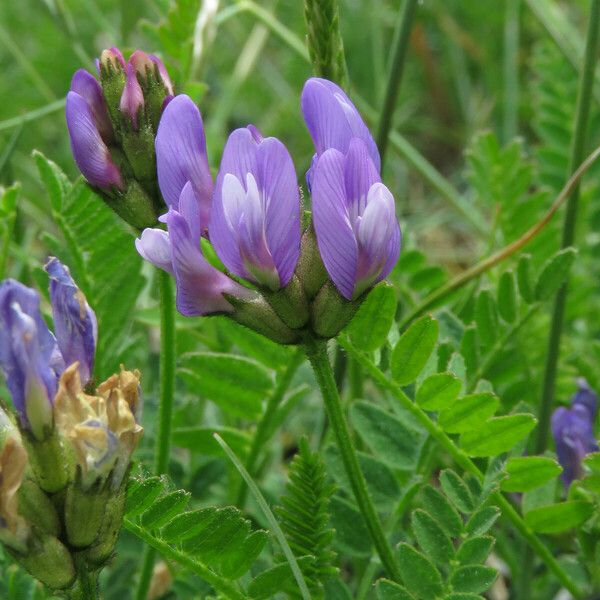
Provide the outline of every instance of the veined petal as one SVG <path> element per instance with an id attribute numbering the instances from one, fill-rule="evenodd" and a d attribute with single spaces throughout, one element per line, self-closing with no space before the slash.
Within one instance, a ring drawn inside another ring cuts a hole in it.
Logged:
<path id="1" fill-rule="evenodd" d="M 79 69 L 75 73 L 71 81 L 70 90 L 78 94 L 86 100 L 92 112 L 98 130 L 104 142 L 108 144 L 112 142 L 114 138 L 114 133 L 107 106 L 100 84 L 94 76 L 84 69 Z"/>
<path id="2" fill-rule="evenodd" d="M 187 182 L 182 191 L 179 200 L 179 212 L 184 218 L 188 226 L 192 240 L 199 244 L 202 232 L 202 219 L 199 205 L 196 198 L 191 182 Z"/>
<path id="3" fill-rule="evenodd" d="M 171 258 L 171 250 L 168 232 L 160 229 L 145 228 L 140 237 L 135 240 L 135 245 L 138 252 L 143 258 L 157 267 L 174 276 Z"/>
<path id="4" fill-rule="evenodd" d="M 356 137 L 363 139 L 378 173 L 380 169 L 380 159 L 377 147 L 369 131 L 353 103 L 339 86 L 328 80 L 319 78 L 311 78 L 306 81 L 302 92 L 301 103 L 305 120 L 319 157 L 327 148 L 334 148 L 346 154 L 351 138 Z"/>
<path id="5" fill-rule="evenodd" d="M 313 217 L 319 250 L 328 274 L 342 295 L 348 300 L 352 299 L 355 285 L 358 265 L 358 248 L 354 233 L 348 217 L 345 190 L 345 156 L 337 150 L 332 149 L 324 152 L 317 164 L 314 173 L 312 196 Z"/>
<path id="6" fill-rule="evenodd" d="M 193 241 L 186 220 L 177 212 L 171 209 L 167 216 L 173 263 L 177 285 L 177 308 L 184 316 L 199 316 L 212 313 L 231 312 L 233 308 L 222 295 L 225 293 L 245 298 L 249 294 L 247 290 L 210 265 L 203 256 L 199 248 L 199 244 Z"/>
<path id="7" fill-rule="evenodd" d="M 213 184 L 208 163 L 204 130 L 200 112 L 192 100 L 187 95 L 179 95 L 172 99 L 165 108 L 160 121 L 155 141 L 157 162 L 157 170 L 159 185 L 164 198 L 169 207 L 178 210 L 180 195 L 186 183 L 190 180 L 200 208 L 202 231 L 208 227 Z"/>
<path id="8" fill-rule="evenodd" d="M 57 258 L 51 257 L 45 268 L 50 278 L 50 294 L 53 313 L 54 329 L 58 345 L 67 366 L 77 362 L 81 379 L 84 385 L 92 378 L 97 340 L 97 322 L 95 314 L 89 305 L 84 295 L 75 283 L 67 267 L 62 264 Z"/>
<path id="9" fill-rule="evenodd" d="M 66 119 L 74 158 L 81 172 L 91 185 L 104 189 L 115 187 L 123 190 L 124 186 L 119 170 L 112 160 L 108 148 L 102 139 L 98 130 L 91 110 L 85 99 L 75 92 L 68 92 L 66 106 Z"/>
<path id="10" fill-rule="evenodd" d="M 281 288 L 285 286 L 293 275 L 299 255 L 300 247 L 300 196 L 293 161 L 286 147 L 278 139 L 270 137 L 265 139 L 259 144 L 257 152 L 257 168 L 258 180 L 266 204 L 265 223 L 266 242 L 279 276 Z"/>
<path id="11" fill-rule="evenodd" d="M 366 144 L 360 138 L 352 138 L 349 144 L 348 151 L 346 155 L 345 172 L 345 183 L 349 214 L 351 223 L 354 224 L 358 216 L 362 215 L 366 207 L 367 197 L 370 190 L 374 184 L 381 181 L 379 174 L 368 152 Z"/>
<path id="12" fill-rule="evenodd" d="M 136 70 L 131 62 L 127 65 L 126 72 L 126 81 L 120 101 L 119 108 L 122 115 L 126 117 L 136 131 L 139 126 L 138 118 L 140 112 L 144 106 L 144 97 L 142 89 L 138 81 Z"/>

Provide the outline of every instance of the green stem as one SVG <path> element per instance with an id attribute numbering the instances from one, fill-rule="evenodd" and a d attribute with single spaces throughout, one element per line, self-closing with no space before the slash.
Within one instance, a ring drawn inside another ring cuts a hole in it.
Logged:
<path id="1" fill-rule="evenodd" d="M 129 519 L 124 519 L 124 527 L 143 541 L 148 546 L 159 552 L 165 559 L 173 561 L 188 569 L 214 588 L 217 591 L 232 600 L 246 600 L 246 596 L 240 592 L 229 582 L 224 578 L 216 574 L 201 562 L 192 558 L 188 555 L 174 548 L 162 540 L 155 538 L 152 534 Z"/>
<path id="2" fill-rule="evenodd" d="M 595 68 L 600 44 L 600 0 L 591 0 L 583 71 L 580 80 L 575 121 L 575 128 L 570 160 L 569 173 L 573 173 L 584 155 L 593 89 Z M 568 289 L 568 281 L 556 293 L 548 342 L 548 348 L 543 383 L 535 452 L 540 453 L 546 450 L 550 418 L 554 397 L 556 376 Z M 579 184 L 572 189 L 568 199 L 563 229 L 561 248 L 572 246 L 574 242 L 579 198 Z"/>
<path id="3" fill-rule="evenodd" d="M 286 368 L 279 375 L 275 389 L 268 399 L 266 408 L 256 430 L 248 457 L 246 461 L 245 468 L 252 477 L 256 476 L 255 472 L 257 460 L 266 443 L 274 432 L 273 424 L 277 415 L 277 409 L 284 398 L 287 392 L 295 374 L 303 359 L 303 353 L 301 348 L 298 348 L 290 358 Z M 245 503 L 248 489 L 243 478 L 239 491 L 236 506 L 242 509 Z"/>
<path id="4" fill-rule="evenodd" d="M 394 36 L 391 65 L 388 77 L 384 101 L 382 108 L 377 135 L 377 142 L 381 159 L 381 171 L 383 169 L 393 115 L 396 106 L 398 94 L 403 74 L 414 16 L 419 0 L 404 0 L 404 4 L 400 15 Z"/>
<path id="5" fill-rule="evenodd" d="M 525 246 L 542 231 L 563 203 L 577 186 L 581 177 L 600 155 L 600 146 L 584 160 L 570 178 L 543 217 L 519 238 L 498 251 L 494 254 L 458 275 L 426 296 L 419 305 L 413 308 L 403 319 L 400 324 L 400 328 L 404 329 L 415 319 L 428 310 L 435 307 L 452 293 L 485 272 L 516 253 Z"/>
<path id="6" fill-rule="evenodd" d="M 326 342 L 307 337 L 305 344 L 306 352 L 322 394 L 330 426 L 334 433 L 339 450 L 355 497 L 381 561 L 389 576 L 396 581 L 401 581 L 398 568 L 395 562 L 392 550 L 385 535 L 368 491 L 363 473 L 360 468 L 356 452 L 352 442 L 349 429 L 342 410 L 341 401 L 334 379 L 327 352 Z"/>
<path id="7" fill-rule="evenodd" d="M 387 377 L 371 360 L 355 347 L 345 337 L 341 337 L 337 340 L 343 348 L 363 366 L 377 384 L 383 388 L 389 390 L 400 403 L 426 430 L 463 470 L 476 476 L 479 480 L 483 480 L 483 474 L 467 454 L 455 445 L 451 438 L 446 434 L 436 422 L 432 421 L 428 415 L 407 396 L 399 385 Z M 581 591 L 564 570 L 550 551 L 528 526 L 506 498 L 500 492 L 496 492 L 491 496 L 505 516 L 540 557 L 561 583 L 567 589 L 577 598 L 582 598 Z"/>
<path id="8" fill-rule="evenodd" d="M 162 474 L 168 471 L 171 437 L 176 363 L 175 334 L 175 307 L 173 290 L 170 275 L 160 270 L 158 274 L 160 301 L 160 317 L 161 329 L 159 367 L 160 376 L 158 430 L 155 451 L 155 457 L 154 470 L 156 474 Z M 151 581 L 156 553 L 153 547 L 147 546 L 144 551 L 136 595 L 136 600 L 145 600 Z"/>
<path id="9" fill-rule="evenodd" d="M 85 560 L 81 555 L 76 555 L 74 560 L 77 573 L 77 580 L 75 585 L 69 596 L 69 600 L 101 600 L 102 596 L 98 582 L 98 572 L 90 572 Z"/>

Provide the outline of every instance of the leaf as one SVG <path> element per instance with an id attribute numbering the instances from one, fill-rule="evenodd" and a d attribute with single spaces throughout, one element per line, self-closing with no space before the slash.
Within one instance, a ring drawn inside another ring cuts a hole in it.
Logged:
<path id="1" fill-rule="evenodd" d="M 477 594 L 469 593 L 452 593 L 445 596 L 443 600 L 484 600 L 486 599 Z"/>
<path id="2" fill-rule="evenodd" d="M 465 592 L 476 593 L 483 592 L 491 586 L 497 577 L 497 571 L 493 568 L 480 565 L 469 565 L 459 567 L 453 572 L 450 578 L 450 583 L 455 591 L 460 592 Z"/>
<path id="3" fill-rule="evenodd" d="M 531 268 L 531 257 L 528 255 L 522 255 L 517 266 L 517 278 L 519 291 L 524 300 L 529 304 L 533 303 L 535 299 L 534 285 L 532 281 Z"/>
<path id="4" fill-rule="evenodd" d="M 449 408 L 441 412 L 439 416 L 439 424 L 447 433 L 463 433 L 477 428 L 485 423 L 496 411 L 499 405 L 499 400 L 495 395 L 488 393 L 478 393 L 462 397 Z"/>
<path id="5" fill-rule="evenodd" d="M 452 542 L 437 521 L 426 512 L 420 509 L 413 511 L 411 523 L 414 534 L 422 550 L 435 562 L 443 564 L 448 564 L 454 557 L 454 550 Z"/>
<path id="6" fill-rule="evenodd" d="M 416 403 L 426 410 L 437 411 L 452 406 L 460 393 L 461 383 L 457 377 L 451 373 L 439 373 L 429 376 L 419 387 L 416 394 Z"/>
<path id="7" fill-rule="evenodd" d="M 282 563 L 263 572 L 253 579 L 248 586 L 248 593 L 253 600 L 259 600 L 276 596 L 280 592 L 285 591 L 289 589 L 291 583 L 293 587 L 294 577 L 292 571 L 288 563 Z M 306 567 L 311 561 L 313 557 L 304 557 L 298 560 L 300 566 Z M 291 588 L 296 592 L 295 587 Z"/>
<path id="8" fill-rule="evenodd" d="M 562 467 L 552 458 L 540 456 L 529 456 L 525 457 L 511 457 L 506 464 L 505 468 L 508 478 L 503 480 L 500 485 L 501 489 L 506 492 L 525 492 L 535 488 L 558 476 L 562 471 Z"/>
<path id="9" fill-rule="evenodd" d="M 401 385 L 406 385 L 414 381 L 423 369 L 435 346 L 438 336 L 438 324 L 431 316 L 426 315 L 413 323 L 403 334 L 392 351 L 391 368 L 392 377 Z"/>
<path id="10" fill-rule="evenodd" d="M 173 492 L 169 493 L 155 501 L 143 514 L 141 520 L 141 525 L 148 529 L 156 529 L 161 527 L 174 517 L 184 510 L 188 503 L 191 496 L 189 493 L 182 490 L 178 490 Z"/>
<path id="11" fill-rule="evenodd" d="M 447 534 L 453 537 L 459 537 L 463 528 L 463 523 L 461 517 L 453 506 L 439 490 L 429 485 L 423 487 L 421 494 L 422 503 L 429 514 L 435 515 L 440 526 L 445 530 Z"/>
<path id="12" fill-rule="evenodd" d="M 165 482 L 161 477 L 152 477 L 141 481 L 133 480 L 130 482 L 126 501 L 125 512 L 128 516 L 135 516 L 144 512 L 147 508 L 151 506 L 156 499 L 162 492 L 164 488 Z"/>
<path id="13" fill-rule="evenodd" d="M 54 162 L 48 159 L 40 151 L 34 151 L 32 155 L 34 159 L 43 183 L 49 196 L 52 210 L 59 214 L 62 210 L 64 199 L 71 185 L 65 174 L 62 171 Z"/>
<path id="14" fill-rule="evenodd" d="M 260 415 L 263 400 L 269 395 L 273 386 L 273 381 L 269 371 L 259 363 L 253 360 L 239 356 L 207 352 L 186 354 L 181 357 L 179 373 L 193 388 L 195 392 L 199 392 L 217 404 L 222 410 L 233 415 L 249 418 Z"/>
<path id="15" fill-rule="evenodd" d="M 465 525 L 465 533 L 471 536 L 476 536 L 485 534 L 493 525 L 500 516 L 500 512 L 498 508 L 494 506 L 486 506 L 475 511 Z"/>
<path id="16" fill-rule="evenodd" d="M 416 468 L 424 438 L 422 433 L 406 426 L 401 420 L 372 404 L 360 401 L 352 404 L 350 412 L 352 424 L 363 440 L 373 451 L 376 456 L 391 467 L 406 470 L 411 470 Z"/>
<path id="17" fill-rule="evenodd" d="M 352 320 L 348 330 L 354 344 L 362 350 L 368 352 L 376 350 L 385 343 L 389 331 L 393 323 L 396 310 L 396 297 L 393 287 L 382 282 L 371 291 Z"/>
<path id="18" fill-rule="evenodd" d="M 385 579 L 379 579 L 376 584 L 376 594 L 377 600 L 414 600 L 414 597 L 402 586 L 392 581 Z"/>
<path id="19" fill-rule="evenodd" d="M 497 310 L 492 296 L 489 290 L 483 290 L 478 295 L 475 308 L 475 321 L 477 325 L 477 333 L 483 345 L 487 346 L 491 346 L 494 342 L 497 336 L 498 330 L 498 323 Z"/>
<path id="20" fill-rule="evenodd" d="M 400 543 L 397 550 L 397 559 L 399 571 L 403 581 L 409 592 L 425 600 L 430 600 L 440 595 L 443 589 L 442 580 L 440 574 L 432 563 L 423 555 L 406 543 Z"/>
<path id="21" fill-rule="evenodd" d="M 222 456 L 220 447 L 213 437 L 213 433 L 217 432 L 237 454 L 246 455 L 248 451 L 250 443 L 250 438 L 248 434 L 230 427 L 215 426 L 213 427 L 188 427 L 175 429 L 172 434 L 172 445 L 190 450 L 200 455 Z"/>
<path id="22" fill-rule="evenodd" d="M 463 542 L 457 552 L 456 557 L 461 564 L 473 564 L 485 562 L 495 542 L 494 538 L 487 536 L 477 536 L 466 540 Z"/>
<path id="23" fill-rule="evenodd" d="M 336 545 L 342 552 L 351 556 L 365 558 L 371 556 L 371 539 L 365 522 L 361 514 L 351 503 L 335 494 L 331 499 L 330 505 L 331 515 L 331 525 L 335 531 L 335 541 Z"/>
<path id="24" fill-rule="evenodd" d="M 535 298 L 538 300 L 545 300 L 551 297 L 566 281 L 571 267 L 577 254 L 577 250 L 571 247 L 560 251 L 548 260 L 545 264 L 539 277 L 535 287 Z"/>
<path id="25" fill-rule="evenodd" d="M 503 320 L 510 324 L 516 321 L 518 313 L 518 303 L 516 284 L 514 275 L 512 271 L 504 271 L 500 277 L 498 285 L 497 300 L 498 311 Z"/>
<path id="26" fill-rule="evenodd" d="M 471 492 L 464 482 L 455 472 L 450 469 L 446 469 L 441 472 L 440 477 L 440 483 L 445 494 L 460 511 L 465 514 L 469 514 L 475 509 L 475 501 Z"/>
<path id="27" fill-rule="evenodd" d="M 574 500 L 539 507 L 531 510 L 525 514 L 525 523 L 534 530 L 541 533 L 557 533 L 571 529 L 585 522 L 594 513 L 594 505 L 589 502 Z"/>
<path id="28" fill-rule="evenodd" d="M 462 434 L 460 440 L 461 447 L 469 456 L 478 457 L 491 457 L 509 451 L 518 442 L 525 438 L 535 426 L 537 420 L 530 414 L 515 414 L 493 418 L 475 430 L 469 431 Z"/>

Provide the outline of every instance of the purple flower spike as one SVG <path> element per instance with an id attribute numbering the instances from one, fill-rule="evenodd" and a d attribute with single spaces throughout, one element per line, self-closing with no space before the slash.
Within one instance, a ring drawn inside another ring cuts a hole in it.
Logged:
<path id="1" fill-rule="evenodd" d="M 44 268 L 50 277 L 50 294 L 53 312 L 54 330 L 60 351 L 67 367 L 77 361 L 81 380 L 84 386 L 92 378 L 97 338 L 97 323 L 95 314 L 88 304 L 83 294 L 76 285 L 68 269 L 58 259 L 52 257 Z"/>
<path id="2" fill-rule="evenodd" d="M 380 169 L 380 158 L 377 146 L 355 106 L 342 89 L 331 81 L 319 78 L 311 78 L 306 81 L 302 92 L 301 103 L 304 118 L 316 150 L 311 167 L 307 175 L 307 183 L 311 186 L 317 160 L 325 151 L 332 148 L 346 154 L 353 138 L 360 138 L 365 144 L 369 155 L 378 173 Z"/>
<path id="3" fill-rule="evenodd" d="M 101 136 L 105 143 L 110 144 L 114 138 L 114 133 L 107 106 L 100 84 L 96 78 L 84 69 L 79 69 L 74 75 L 71 81 L 70 91 L 75 92 L 85 99 L 92 112 L 96 126 Z"/>
<path id="4" fill-rule="evenodd" d="M 300 199 L 293 162 L 285 146 L 275 138 L 263 138 L 254 126 L 235 130 L 230 136 L 225 147 L 217 181 L 211 217 L 210 237 L 217 253 L 229 270 L 236 275 L 263 286 L 276 290 L 286 286 L 293 274 L 299 256 L 300 240 Z"/>
<path id="5" fill-rule="evenodd" d="M 578 392 L 572 397 L 572 408 L 560 407 L 555 410 L 552 416 L 552 430 L 555 441 L 558 459 L 563 469 L 562 478 L 567 488 L 576 479 L 580 478 L 584 475 L 582 462 L 586 455 L 599 449 L 598 445 L 594 436 L 593 425 L 595 415 L 597 398 L 595 393 L 585 384 L 580 383 Z"/>
<path id="6" fill-rule="evenodd" d="M 86 100 L 76 92 L 70 91 L 67 96 L 66 107 L 66 117 L 73 155 L 80 171 L 91 185 L 97 187 L 108 190 L 114 187 L 124 189 L 123 181 L 119 170 L 112 160 L 107 146 L 101 136 L 97 126 L 91 109 Z"/>
<path id="7" fill-rule="evenodd" d="M 139 129 L 138 117 L 144 106 L 144 97 L 142 89 L 138 81 L 136 69 L 133 64 L 129 63 L 126 70 L 126 81 L 120 101 L 119 108 L 122 115 L 125 116 L 135 130 Z"/>
<path id="8" fill-rule="evenodd" d="M 43 435 L 44 428 L 52 424 L 52 404 L 57 387 L 57 379 L 64 369 L 64 363 L 55 339 L 42 318 L 39 307 L 39 297 L 37 292 L 11 279 L 0 282 L 0 366 L 4 373 L 21 425 L 40 439 Z"/>
<path id="9" fill-rule="evenodd" d="M 385 185 L 381 183 L 377 168 L 370 156 L 366 144 L 357 137 L 350 142 L 347 155 L 335 149 L 326 150 L 320 157 L 315 168 L 312 195 L 314 224 L 320 253 L 329 275 L 339 291 L 348 300 L 355 299 L 376 283 L 385 278 L 395 265 L 400 253 L 400 229 L 395 214 L 395 206 L 393 196 Z"/>
<path id="10" fill-rule="evenodd" d="M 178 95 L 169 102 L 162 115 L 155 140 L 158 181 L 163 196 L 168 206 L 178 212 L 179 207 L 179 199 L 185 185 L 189 180 L 199 210 L 201 226 L 203 232 L 207 229 L 209 220 L 213 183 L 208 162 L 203 124 L 199 110 L 191 99 L 185 95 Z"/>

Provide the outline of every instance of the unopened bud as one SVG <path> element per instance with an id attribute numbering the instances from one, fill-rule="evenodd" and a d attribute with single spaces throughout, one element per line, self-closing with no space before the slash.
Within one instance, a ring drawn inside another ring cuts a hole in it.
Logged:
<path id="1" fill-rule="evenodd" d="M 132 129 L 136 131 L 139 129 L 144 107 L 144 97 L 141 86 L 138 81 L 136 70 L 130 62 L 126 70 L 126 83 L 120 99 L 119 108 L 122 116 L 125 129 Z"/>
<path id="2" fill-rule="evenodd" d="M 304 233 L 302 237 L 300 254 L 296 271 L 296 275 L 301 282 L 306 295 L 309 300 L 313 299 L 327 280 L 328 278 L 327 273 L 320 255 L 316 238 L 312 225 Z"/>
<path id="3" fill-rule="evenodd" d="M 297 329 L 302 327 L 309 321 L 309 312 L 308 303 L 303 289 L 299 279 L 293 275 L 286 287 L 276 291 L 267 290 L 262 292 L 264 296 L 273 309 L 285 324 L 292 329 Z"/>
<path id="4" fill-rule="evenodd" d="M 108 498 L 105 509 L 105 514 L 99 531 L 94 544 L 84 552 L 88 563 L 101 567 L 109 560 L 112 555 L 120 533 L 122 525 L 126 495 L 124 485 L 118 492 Z"/>
<path id="5" fill-rule="evenodd" d="M 65 500 L 64 518 L 67 537 L 69 544 L 77 548 L 85 548 L 92 545 L 98 537 L 103 524 L 108 499 L 110 495 L 109 486 L 99 483 L 88 489 L 83 489 L 79 476 L 67 490 Z"/>
<path id="6" fill-rule="evenodd" d="M 351 320 L 364 300 L 365 294 L 357 299 L 350 301 L 343 297 L 331 282 L 327 282 L 321 289 L 317 295 L 311 307 L 311 322 L 313 331 L 319 336 L 326 339 L 335 337 Z"/>

